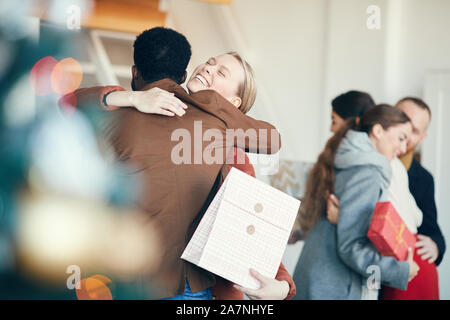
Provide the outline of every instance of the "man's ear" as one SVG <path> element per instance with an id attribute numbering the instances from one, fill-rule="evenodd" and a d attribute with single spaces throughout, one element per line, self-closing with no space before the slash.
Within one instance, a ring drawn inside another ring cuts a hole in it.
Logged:
<path id="1" fill-rule="evenodd" d="M 429 133 L 425 132 L 420 140 L 417 145 L 420 145 L 428 135 L 428 134 Z"/>
<path id="2" fill-rule="evenodd" d="M 186 81 L 187 77 L 187 72 L 186 70 L 183 76 L 182 76 L 179 84 L 181 85 L 182 84 Z"/>
<path id="3" fill-rule="evenodd" d="M 137 79 L 139 77 L 139 73 L 135 65 L 133 65 L 132 68 L 132 77 L 133 79 Z"/>

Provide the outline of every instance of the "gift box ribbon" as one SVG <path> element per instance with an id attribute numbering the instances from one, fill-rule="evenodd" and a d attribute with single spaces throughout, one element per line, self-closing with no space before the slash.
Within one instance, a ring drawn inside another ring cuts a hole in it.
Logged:
<path id="1" fill-rule="evenodd" d="M 393 251 L 394 255 L 396 253 L 398 248 L 399 248 L 399 245 L 404 244 L 408 249 L 408 245 L 407 243 L 403 238 L 402 236 L 405 229 L 405 225 L 404 222 L 401 224 L 399 230 L 396 230 L 397 229 L 394 223 L 391 219 L 389 215 L 385 214 L 387 215 L 381 216 L 375 216 L 374 219 L 384 219 L 388 221 L 388 222 L 395 231 L 397 232 L 395 240 L 396 240 L 396 244 Z"/>

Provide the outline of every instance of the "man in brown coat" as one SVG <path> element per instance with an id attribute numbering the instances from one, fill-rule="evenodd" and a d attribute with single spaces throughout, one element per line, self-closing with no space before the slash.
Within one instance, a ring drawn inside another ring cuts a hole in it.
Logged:
<path id="1" fill-rule="evenodd" d="M 245 76 L 239 61 L 232 62 L 227 55 L 221 64 L 222 56 L 207 64 L 189 80 L 188 87 L 197 88 L 203 84 L 207 90 L 199 89 L 189 95 L 179 84 L 185 80 L 185 71 L 190 55 L 189 45 L 184 37 L 169 29 L 155 28 L 140 34 L 135 43 L 135 65 L 133 69 L 133 89 L 140 91 L 148 90 L 156 87 L 172 93 L 188 107 L 183 117 L 170 117 L 154 114 L 144 114 L 133 108 L 122 108 L 112 113 L 114 119 L 108 127 L 108 137 L 119 159 L 126 162 L 141 183 L 141 191 L 136 206 L 145 212 L 145 223 L 151 224 L 159 233 L 161 263 L 156 271 L 150 274 L 143 273 L 142 280 L 145 287 L 153 288 L 151 298 L 163 298 L 176 296 L 185 292 L 187 282 L 192 292 L 199 292 L 210 288 L 215 282 L 214 275 L 180 259 L 182 253 L 207 207 L 227 173 L 226 158 L 229 151 L 235 146 L 251 152 L 276 153 L 280 146 L 280 137 L 277 130 L 270 124 L 248 117 L 238 109 L 241 101 L 237 89 L 234 98 L 226 98 L 214 91 L 214 85 L 235 84 L 237 79 L 244 80 Z M 117 109 L 106 105 L 111 92 L 124 89 L 119 87 L 94 87 L 74 91 L 78 107 L 94 102 L 106 109 Z M 179 64 L 181 48 L 188 48 L 184 62 Z M 175 52 L 175 56 L 160 53 Z M 227 78 L 221 78 L 223 73 Z"/>

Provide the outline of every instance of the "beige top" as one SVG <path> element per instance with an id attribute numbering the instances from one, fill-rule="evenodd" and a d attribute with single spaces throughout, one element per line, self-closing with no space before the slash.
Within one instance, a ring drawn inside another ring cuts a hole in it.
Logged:
<path id="1" fill-rule="evenodd" d="M 418 207 L 415 200 L 410 191 L 409 186 L 409 181 L 407 172 L 403 164 L 398 158 L 394 158 L 391 162 L 392 174 L 391 182 L 388 191 L 388 198 L 392 203 L 410 231 L 414 234 L 417 234 L 417 229 L 422 223 L 423 216 L 422 212 Z"/>

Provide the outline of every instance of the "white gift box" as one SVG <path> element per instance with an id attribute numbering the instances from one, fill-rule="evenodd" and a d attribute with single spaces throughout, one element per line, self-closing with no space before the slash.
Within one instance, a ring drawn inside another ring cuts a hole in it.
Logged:
<path id="1" fill-rule="evenodd" d="M 259 282 L 249 274 L 249 269 L 253 268 L 265 277 L 275 278 L 281 262 L 282 257 L 300 205 L 300 201 L 232 167 L 225 180 L 203 217 L 193 236 L 182 254 L 181 258 L 239 285 L 251 289 L 259 289 Z"/>

